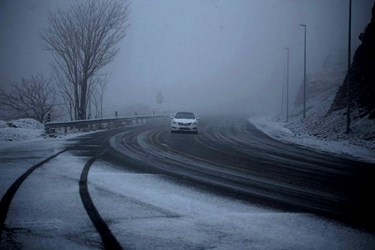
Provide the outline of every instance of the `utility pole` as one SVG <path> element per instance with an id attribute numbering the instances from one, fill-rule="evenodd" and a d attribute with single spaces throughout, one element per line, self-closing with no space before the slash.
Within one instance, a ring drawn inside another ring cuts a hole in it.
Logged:
<path id="1" fill-rule="evenodd" d="M 348 37 L 348 62 L 347 81 L 347 106 L 346 133 L 350 133 L 351 131 L 350 124 L 351 126 L 350 101 L 350 88 L 351 74 L 350 70 L 351 64 L 351 25 L 352 5 L 352 0 L 349 0 L 349 18 Z"/>
<path id="2" fill-rule="evenodd" d="M 286 122 L 288 122 L 289 116 L 289 48 L 285 48 L 287 51 L 287 64 L 286 81 Z"/>
<path id="3" fill-rule="evenodd" d="M 303 24 L 300 24 L 300 26 L 304 27 L 304 78 L 303 95 L 303 117 L 305 120 L 306 116 L 306 37 L 307 25 Z"/>

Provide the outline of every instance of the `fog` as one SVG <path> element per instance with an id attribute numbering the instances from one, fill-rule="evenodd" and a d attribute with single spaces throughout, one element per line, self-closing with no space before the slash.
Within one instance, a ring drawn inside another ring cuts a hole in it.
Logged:
<path id="1" fill-rule="evenodd" d="M 328 56 L 343 63 L 347 61 L 348 1 L 338 0 L 239 0 L 232 1 L 222 0 L 154 0 L 138 0 L 130 2 L 131 6 L 127 35 L 118 45 L 121 49 L 114 62 L 100 72 L 112 74 L 105 95 L 105 116 L 113 116 L 116 110 L 121 116 L 136 110 L 138 106 L 148 107 L 150 111 L 174 112 L 180 110 L 193 111 L 201 115 L 213 113 L 244 113 L 248 115 L 260 113 L 273 113 L 279 110 L 283 80 L 286 68 L 286 47 L 290 48 L 290 81 L 292 100 L 303 80 L 303 60 L 304 30 L 299 24 L 307 24 L 307 74 L 312 74 L 322 70 L 323 63 Z M 63 7 L 75 1 L 23 0 L 0 0 L 0 81 L 2 85 L 39 72 L 49 75 L 51 71 L 49 64 L 52 55 L 42 50 L 38 32 L 48 26 L 47 19 L 48 11 L 54 9 L 58 6 Z M 353 54 L 359 43 L 358 35 L 370 21 L 373 0 L 353 0 L 352 37 L 352 50 Z M 164 101 L 160 108 L 156 101 L 156 96 L 159 91 L 164 95 Z"/>

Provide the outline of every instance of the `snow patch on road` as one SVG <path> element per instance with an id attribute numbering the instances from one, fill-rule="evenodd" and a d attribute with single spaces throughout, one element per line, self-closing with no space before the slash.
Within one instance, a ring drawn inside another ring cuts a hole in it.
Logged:
<path id="1" fill-rule="evenodd" d="M 111 166 L 106 162 L 96 161 L 89 172 L 89 189 L 94 202 L 101 214 L 106 220 L 111 222 L 110 228 L 124 247 L 132 249 L 295 249 L 368 249 L 375 245 L 375 239 L 372 235 L 311 214 L 285 212 L 258 206 L 247 202 L 224 196 L 218 196 L 214 194 L 186 184 L 180 184 L 163 175 L 135 173 Z"/>

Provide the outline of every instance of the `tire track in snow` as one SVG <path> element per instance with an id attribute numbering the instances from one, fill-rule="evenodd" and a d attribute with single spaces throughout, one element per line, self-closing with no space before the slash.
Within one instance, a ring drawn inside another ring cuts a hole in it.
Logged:
<path id="1" fill-rule="evenodd" d="M 70 149 L 64 149 L 36 164 L 31 167 L 20 176 L 8 189 L 2 198 L 0 202 L 0 244 L 2 237 L 2 233 L 5 227 L 4 226 L 5 220 L 12 200 L 17 191 L 21 185 L 33 172 L 34 171 L 45 164 L 59 155 L 69 150 Z"/>
<path id="2" fill-rule="evenodd" d="M 108 150 L 105 150 L 93 157 L 86 163 L 80 177 L 79 185 L 79 189 L 81 200 L 84 206 L 86 211 L 99 234 L 100 234 L 102 241 L 104 249 L 122 249 L 122 248 L 118 241 L 112 233 L 108 226 L 104 220 L 101 216 L 94 204 L 89 193 L 87 184 L 88 180 L 88 174 L 91 167 L 94 162 Z"/>
<path id="3" fill-rule="evenodd" d="M 95 227 L 101 237 L 104 249 L 122 249 L 118 242 L 109 229 L 105 221 L 101 217 L 98 211 L 92 201 L 87 186 L 87 178 L 90 167 L 95 161 L 97 159 L 107 151 L 102 149 L 101 152 L 97 153 L 87 161 L 82 171 L 79 183 L 80 195 L 81 199 L 86 211 Z M 75 144 L 77 145 L 70 146 L 54 154 L 34 165 L 27 170 L 15 180 L 3 196 L 0 203 L 0 244 L 2 240 L 2 233 L 6 230 L 5 223 L 11 202 L 22 183 L 37 169 L 43 166 L 51 160 L 64 153 L 70 151 L 79 150 L 88 145 Z M 90 143 L 94 140 L 98 140 L 98 136 L 87 140 L 85 144 Z M 108 133 L 103 133 L 105 139 L 110 137 Z M 99 141 L 105 141 L 99 139 Z"/>

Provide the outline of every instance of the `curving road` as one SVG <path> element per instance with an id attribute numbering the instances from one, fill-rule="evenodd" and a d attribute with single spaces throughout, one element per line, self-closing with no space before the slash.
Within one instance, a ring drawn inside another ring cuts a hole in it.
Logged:
<path id="1" fill-rule="evenodd" d="M 200 249 L 213 245 L 233 247 L 256 246 L 255 242 L 272 242 L 272 248 L 280 243 L 279 234 L 285 236 L 304 230 L 299 236 L 300 242 L 290 240 L 284 243 L 283 248 L 299 248 L 319 238 L 321 244 L 314 247 L 343 246 L 350 250 L 353 245 L 365 250 L 374 245 L 373 231 L 375 223 L 373 197 L 375 170 L 373 164 L 363 163 L 328 155 L 290 144 L 281 143 L 267 136 L 257 129 L 243 117 L 206 117 L 200 122 L 199 134 L 170 133 L 168 121 L 93 133 L 69 140 L 67 145 L 55 147 L 46 145 L 42 148 L 33 147 L 32 143 L 26 144 L 21 148 L 2 151 L 0 159 L 1 186 L 2 198 L 0 202 L 0 248 L 29 248 L 120 249 L 146 249 L 153 248 L 166 249 L 185 248 Z M 312 227 L 303 228 L 314 219 L 303 216 L 305 211 L 337 220 L 361 230 L 350 232 L 351 238 L 344 241 L 336 240 L 337 235 L 348 234 L 348 229 L 329 226 L 324 222 L 323 227 L 332 234 L 327 238 L 318 229 L 321 222 Z M 247 226 L 256 218 L 264 218 L 265 213 L 274 224 L 273 218 L 282 219 L 268 236 L 269 225 L 263 221 L 252 229 Z M 267 230 L 264 234 L 249 236 L 247 232 L 257 232 Z M 282 210 L 281 216 L 268 211 L 268 207 L 273 211 Z M 251 201 L 244 206 L 237 201 Z M 253 208 L 259 204 L 267 209 Z M 185 225 L 190 233 L 186 235 Z M 262 249 L 266 243 L 257 246 Z M 179 201 L 170 200 L 172 196 Z M 295 218 L 289 221 L 284 218 Z M 216 211 L 216 215 L 209 212 Z"/>
<path id="2" fill-rule="evenodd" d="M 237 196 L 276 208 L 311 212 L 340 220 L 350 224 L 373 229 L 375 224 L 373 199 L 375 169 L 373 164 L 363 163 L 337 157 L 306 149 L 295 145 L 278 142 L 264 134 L 243 118 L 233 117 L 212 117 L 201 122 L 199 134 L 170 134 L 167 124 L 148 126 L 120 134 L 112 139 L 113 154 L 122 159 L 122 164 L 132 168 L 152 173 L 159 172 L 185 180 L 190 181 L 192 185 L 202 185 L 213 191 Z"/>

